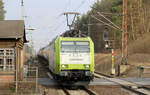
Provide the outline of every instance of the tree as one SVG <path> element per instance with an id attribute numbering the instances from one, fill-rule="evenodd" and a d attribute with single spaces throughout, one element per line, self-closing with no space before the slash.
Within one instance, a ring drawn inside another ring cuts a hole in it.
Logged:
<path id="1" fill-rule="evenodd" d="M 104 25 L 99 21 L 91 17 L 91 15 L 92 15 L 106 23 L 110 23 L 108 21 L 101 17 L 98 13 L 99 12 L 103 13 L 103 15 L 109 19 L 121 28 L 122 28 L 122 17 L 123 17 L 122 13 L 123 9 L 123 0 L 101 0 L 94 3 L 91 8 L 88 12 L 78 19 L 79 29 L 82 31 L 88 31 L 88 27 L 89 21 L 90 23 L 90 35 L 94 42 L 97 43 L 101 44 L 102 45 L 95 44 L 95 51 L 102 50 L 100 46 L 104 47 L 103 46 L 103 33 L 106 26 L 107 25 Z M 150 14 L 149 10 L 150 8 L 149 3 L 150 5 L 150 0 L 128 0 L 128 18 L 127 22 L 128 30 L 129 40 L 135 40 L 139 37 L 140 37 L 146 32 L 150 32 Z M 116 41 L 117 46 L 120 46 L 121 48 L 121 32 L 118 30 L 108 29 L 110 30 L 109 33 L 110 38 L 111 38 Z M 89 20 L 90 17 L 90 21 Z"/>
<path id="2" fill-rule="evenodd" d="M 0 20 L 4 20 L 6 11 L 4 9 L 4 4 L 2 0 L 0 0 Z"/>

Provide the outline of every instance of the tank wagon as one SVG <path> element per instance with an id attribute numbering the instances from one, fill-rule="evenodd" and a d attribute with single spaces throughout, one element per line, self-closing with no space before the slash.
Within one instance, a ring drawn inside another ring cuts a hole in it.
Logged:
<path id="1" fill-rule="evenodd" d="M 74 80 L 72 81 L 85 80 L 89 80 L 89 81 L 93 79 L 94 75 L 94 45 L 90 37 L 83 38 L 65 37 L 58 37 L 52 41 L 47 47 L 45 47 L 44 51 L 48 51 L 47 55 L 45 56 L 48 58 L 49 64 L 49 69 L 52 73 L 54 77 L 54 79 L 58 80 L 69 81 Z"/>

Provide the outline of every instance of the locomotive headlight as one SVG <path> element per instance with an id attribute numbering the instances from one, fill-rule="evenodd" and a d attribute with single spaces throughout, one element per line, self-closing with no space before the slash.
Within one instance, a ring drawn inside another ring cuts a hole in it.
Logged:
<path id="1" fill-rule="evenodd" d="M 90 71 L 86 71 L 85 74 L 87 76 L 92 76 L 92 72 Z"/>
<path id="2" fill-rule="evenodd" d="M 63 63 L 62 68 L 68 68 L 68 65 L 64 65 Z"/>
<path id="3" fill-rule="evenodd" d="M 89 64 L 85 64 L 84 66 L 85 68 L 89 68 L 91 66 Z"/>

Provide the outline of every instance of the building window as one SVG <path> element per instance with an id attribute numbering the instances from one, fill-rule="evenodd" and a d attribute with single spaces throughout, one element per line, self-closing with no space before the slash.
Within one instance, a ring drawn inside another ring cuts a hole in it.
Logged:
<path id="1" fill-rule="evenodd" d="M 0 71 L 13 71 L 14 69 L 14 61 L 15 55 L 14 57 L 15 52 L 14 54 L 14 49 L 8 48 L 0 48 Z"/>
<path id="2" fill-rule="evenodd" d="M 8 71 L 13 70 L 14 70 L 13 58 L 12 60 L 12 58 L 8 58 L 7 60 L 6 58 L 6 67 Z"/>
<path id="3" fill-rule="evenodd" d="M 3 56 L 4 54 L 4 50 L 0 50 L 0 56 Z"/>
<path id="4" fill-rule="evenodd" d="M 4 70 L 3 69 L 4 63 L 4 59 L 0 59 L 0 71 Z"/>

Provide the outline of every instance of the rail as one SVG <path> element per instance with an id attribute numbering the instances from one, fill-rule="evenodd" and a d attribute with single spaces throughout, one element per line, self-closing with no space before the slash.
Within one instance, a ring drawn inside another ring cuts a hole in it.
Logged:
<path id="1" fill-rule="evenodd" d="M 79 86 L 80 90 L 84 91 L 86 94 L 91 95 L 95 95 L 97 94 L 93 91 L 89 89 L 84 86 L 80 86 L 80 88 Z M 66 95 L 71 95 L 71 94 L 70 90 L 65 87 L 61 86 L 63 87 L 61 88 Z M 81 94 L 80 91 L 78 95 Z M 76 91 L 75 89 L 74 92 Z"/>
<path id="2" fill-rule="evenodd" d="M 59 86 L 57 87 L 61 87 L 61 88 L 65 95 L 71 95 L 71 94 L 69 90 L 70 89 L 67 89 L 68 86 L 64 86 L 63 84 L 58 84 Z M 93 91 L 89 89 L 84 86 L 75 86 L 78 87 L 82 90 L 89 94 L 90 95 L 96 95 L 94 91 L 93 93 Z M 48 77 L 53 79 L 52 75 L 50 74 L 52 73 L 47 72 Z M 73 86 L 69 86 L 70 88 Z"/>
<path id="3" fill-rule="evenodd" d="M 88 93 L 90 95 L 96 95 L 96 93 L 89 89 L 84 86 L 81 86 L 81 90 L 82 89 Z"/>
<path id="4" fill-rule="evenodd" d="M 102 74 L 98 72 L 94 72 L 96 73 L 94 74 L 96 77 L 105 79 L 111 82 L 113 82 L 126 89 L 127 90 L 131 91 L 139 95 L 150 95 L 150 89 L 141 85 L 131 82 L 127 81 L 121 79 L 113 78 L 110 76 Z"/>
<path id="5" fill-rule="evenodd" d="M 66 88 L 62 87 L 63 92 L 67 95 L 72 95 L 70 93 Z"/>

